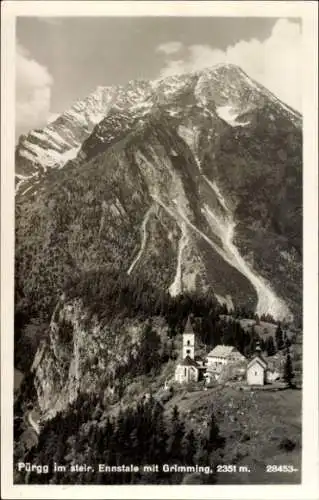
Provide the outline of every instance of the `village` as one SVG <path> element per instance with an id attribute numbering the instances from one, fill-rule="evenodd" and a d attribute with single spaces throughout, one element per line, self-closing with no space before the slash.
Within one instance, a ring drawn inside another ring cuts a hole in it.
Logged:
<path id="1" fill-rule="evenodd" d="M 285 365 L 290 349 L 286 348 L 270 357 L 262 348 L 257 340 L 255 350 L 249 355 L 245 356 L 234 345 L 219 344 L 210 350 L 208 345 L 202 343 L 195 333 L 192 323 L 195 319 L 191 313 L 188 318 L 179 338 L 175 343 L 174 356 L 163 370 L 162 374 L 149 385 L 149 378 L 142 378 L 131 383 L 123 395 L 122 402 L 111 390 L 110 409 L 111 413 L 116 412 L 118 408 L 139 401 L 141 396 L 147 401 L 151 395 L 163 406 L 168 405 L 178 399 L 179 395 L 184 399 L 193 393 L 207 391 L 207 396 L 215 394 L 214 390 L 226 388 L 238 391 L 275 391 L 293 387 L 293 384 L 288 382 L 285 376 Z M 36 444 L 42 428 L 42 416 L 38 405 L 29 404 L 23 418 L 27 431 L 22 434 L 28 448 Z M 22 374 L 18 373 L 21 384 Z M 251 320 L 251 326 L 255 324 L 254 320 Z"/>
<path id="2" fill-rule="evenodd" d="M 152 398 L 163 411 L 165 418 L 169 420 L 175 407 L 188 430 L 192 429 L 198 437 L 209 428 L 211 415 L 213 411 L 226 444 L 223 450 L 225 463 L 245 464 L 252 459 L 258 480 L 263 480 L 265 456 L 275 457 L 289 452 L 290 460 L 299 471 L 299 459 L 300 439 L 299 434 L 300 420 L 300 392 L 297 386 L 288 383 L 285 374 L 285 363 L 290 349 L 286 348 L 273 355 L 268 355 L 257 342 L 255 349 L 245 356 L 235 347 L 231 345 L 217 344 L 213 349 L 201 341 L 200 336 L 196 333 L 196 320 L 191 314 L 187 319 L 185 326 L 173 341 L 175 345 L 172 358 L 163 366 L 157 376 L 144 374 L 130 380 L 121 398 L 116 395 L 106 400 L 106 405 L 101 401 L 96 409 L 93 403 L 92 418 L 101 412 L 104 417 L 115 419 L 129 408 L 137 408 L 144 400 L 145 404 Z M 16 449 L 17 456 L 22 457 L 31 450 L 36 449 L 43 434 L 46 419 L 37 403 L 33 401 L 26 404 L 19 415 L 15 419 L 15 426 L 22 429 Z M 292 357 L 296 344 L 291 350 Z M 261 328 L 266 326 L 262 321 Z"/>
<path id="3" fill-rule="evenodd" d="M 270 385 L 274 387 L 283 383 L 284 373 L 284 360 L 281 359 L 280 368 L 272 363 L 262 351 L 258 342 L 256 345 L 255 351 L 249 359 L 242 354 L 233 345 L 216 345 L 207 355 L 196 355 L 196 338 L 189 316 L 182 337 L 182 346 L 180 355 L 176 365 L 174 377 L 174 382 L 180 384 L 187 384 L 201 382 L 206 387 L 218 383 L 224 383 L 227 381 L 240 382 L 241 387 L 263 388 Z"/>

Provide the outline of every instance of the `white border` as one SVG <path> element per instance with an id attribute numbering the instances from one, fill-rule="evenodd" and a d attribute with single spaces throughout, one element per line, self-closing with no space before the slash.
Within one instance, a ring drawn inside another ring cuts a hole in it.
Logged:
<path id="1" fill-rule="evenodd" d="M 27 499 L 82 498 L 100 499 L 105 498 L 150 498 L 255 499 L 315 500 L 319 498 L 318 433 L 318 267 L 317 259 L 318 253 L 318 178 L 317 174 L 318 156 L 317 44 L 318 40 L 317 1 L 248 1 L 182 2 L 160 1 L 13 1 L 2 2 L 1 57 L 2 84 L 1 89 L 1 166 L 1 348 L 2 373 L 1 380 L 1 435 L 2 439 L 1 458 L 2 499 L 23 498 Z M 12 432 L 13 410 L 13 321 L 14 191 L 14 148 L 15 144 L 14 127 L 15 115 L 14 100 L 15 78 L 14 70 L 15 44 L 15 16 L 109 16 L 179 16 L 268 17 L 301 17 L 303 21 L 303 47 L 304 53 L 303 88 L 304 142 L 304 338 L 303 414 L 302 485 L 293 485 L 179 486 L 47 486 L 31 486 L 13 485 L 13 441 Z"/>

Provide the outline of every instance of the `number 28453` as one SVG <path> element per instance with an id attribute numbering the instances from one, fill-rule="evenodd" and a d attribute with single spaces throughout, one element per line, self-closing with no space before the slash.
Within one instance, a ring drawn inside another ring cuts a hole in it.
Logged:
<path id="1" fill-rule="evenodd" d="M 266 472 L 272 473 L 275 472 L 280 472 L 289 473 L 294 472 L 298 469 L 295 469 L 293 465 L 267 465 L 266 468 Z"/>

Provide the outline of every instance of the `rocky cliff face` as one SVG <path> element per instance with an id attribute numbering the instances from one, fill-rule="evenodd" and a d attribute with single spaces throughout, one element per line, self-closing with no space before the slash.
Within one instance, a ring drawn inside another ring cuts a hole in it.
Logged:
<path id="1" fill-rule="evenodd" d="M 66 300 L 63 295 L 56 307 L 50 324 L 48 338 L 41 345 L 36 354 L 31 370 L 34 374 L 34 381 L 38 399 L 38 403 L 44 419 L 51 418 L 58 412 L 64 410 L 82 393 L 100 394 L 101 401 L 113 402 L 118 400 L 125 377 L 131 375 L 132 361 L 138 363 L 138 356 L 140 352 L 142 331 L 146 324 L 145 320 L 137 319 L 125 319 L 115 322 L 102 324 L 96 317 L 91 315 L 80 299 Z M 164 321 L 159 318 L 156 322 L 156 332 L 165 339 L 167 328 Z"/>
<path id="2" fill-rule="evenodd" d="M 79 272 L 111 266 L 126 271 L 128 275 L 141 274 L 159 288 L 167 290 L 173 295 L 188 291 L 211 292 L 220 303 L 253 308 L 258 314 L 269 313 L 279 319 L 290 318 L 301 311 L 302 146 L 301 117 L 235 66 L 222 65 L 210 70 L 154 82 L 132 82 L 126 87 L 99 90 L 85 101 L 79 103 L 41 132 L 31 132 L 17 147 L 17 175 L 31 176 L 18 189 L 16 201 L 16 291 L 18 299 L 38 313 L 53 310 L 67 278 Z M 59 158 L 52 151 L 54 138 L 58 140 Z M 28 150 L 33 151 L 31 160 Z"/>

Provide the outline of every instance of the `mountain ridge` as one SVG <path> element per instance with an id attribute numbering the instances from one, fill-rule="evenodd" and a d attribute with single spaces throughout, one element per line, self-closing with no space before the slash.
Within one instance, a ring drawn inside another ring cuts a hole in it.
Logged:
<path id="1" fill-rule="evenodd" d="M 212 293 L 219 302 L 234 306 L 249 306 L 259 314 L 272 314 L 278 319 L 290 319 L 301 312 L 301 185 L 302 143 L 300 118 L 270 93 L 255 83 L 238 67 L 221 65 L 208 71 L 168 78 L 153 83 L 153 100 L 145 90 L 148 84 L 143 82 L 141 89 L 131 82 L 118 93 L 115 101 L 108 95 L 104 100 L 101 86 L 98 92 L 108 111 L 94 126 L 92 116 L 80 127 L 78 122 L 72 130 L 81 140 L 76 156 L 65 164 L 52 168 L 42 165 L 43 174 L 36 170 L 17 193 L 16 269 L 18 295 L 30 302 L 32 296 L 39 296 L 39 303 L 49 300 L 51 313 L 58 296 L 63 290 L 64 279 L 78 269 L 90 270 L 109 265 L 124 267 L 129 274 L 141 272 L 173 295 L 188 292 Z M 25 233 L 35 226 L 39 235 L 34 238 Z M 60 116 L 51 126 L 60 124 L 65 134 L 65 123 Z"/>
<path id="2" fill-rule="evenodd" d="M 264 87 L 250 78 L 241 68 L 232 64 L 221 64 L 187 74 L 177 75 L 155 80 L 131 80 L 125 85 L 105 86 L 99 86 L 85 98 L 77 100 L 70 108 L 41 130 L 32 130 L 29 134 L 20 136 L 16 151 L 16 177 L 17 193 L 27 179 L 37 183 L 43 170 L 54 167 L 61 168 L 70 160 L 76 157 L 83 141 L 87 139 L 93 131 L 94 127 L 98 125 L 109 112 L 113 105 L 117 111 L 121 111 L 121 106 L 124 101 L 124 109 L 137 107 L 147 109 L 147 103 L 155 99 L 160 100 L 161 91 L 164 86 L 168 95 L 176 85 L 180 82 L 182 87 L 188 85 L 190 81 L 196 81 L 199 87 L 203 86 L 205 78 L 210 78 L 216 71 L 238 73 L 254 87 L 260 90 L 271 99 L 275 99 L 286 112 L 290 113 L 295 121 L 300 124 L 301 115 L 290 107 L 281 101 Z M 123 94 L 126 94 L 133 100 L 129 104 Z M 140 89 L 134 97 L 134 88 Z M 227 122 L 227 110 L 224 117 Z M 40 171 L 35 166 L 40 166 Z M 141 90 L 146 92 L 141 94 Z"/>

